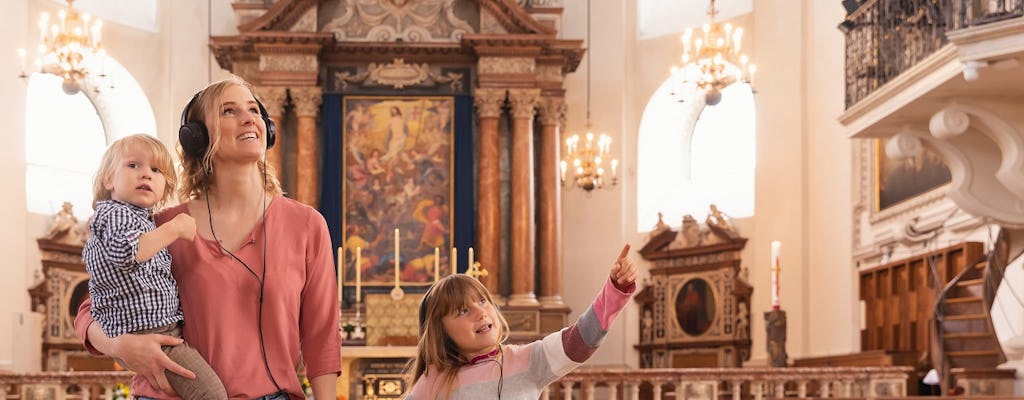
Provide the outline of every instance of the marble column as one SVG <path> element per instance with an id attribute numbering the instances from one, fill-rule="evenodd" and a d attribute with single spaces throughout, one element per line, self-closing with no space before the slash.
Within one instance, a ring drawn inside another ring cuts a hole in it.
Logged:
<path id="1" fill-rule="evenodd" d="M 500 169 L 499 120 L 506 95 L 506 89 L 475 89 L 474 94 L 474 103 L 479 123 L 478 167 L 475 256 L 483 268 L 488 269 L 489 275 L 480 279 L 491 293 L 497 297 L 501 297 L 500 282 L 501 217 L 500 204 Z"/>
<path id="2" fill-rule="evenodd" d="M 272 148 L 268 149 L 266 156 L 267 162 L 274 172 L 274 175 L 280 180 L 283 175 L 283 161 L 282 152 L 284 141 L 284 134 L 285 128 L 283 124 L 284 109 L 287 101 L 287 89 L 284 87 L 270 86 L 262 86 L 254 88 L 259 99 L 266 109 L 269 117 L 275 122 L 276 129 L 275 144 Z"/>
<path id="3" fill-rule="evenodd" d="M 314 208 L 318 207 L 319 160 L 317 156 L 318 144 L 316 121 L 322 100 L 321 89 L 317 87 L 290 88 L 292 101 L 295 105 L 297 120 L 297 140 L 296 144 L 297 152 L 296 156 L 297 172 L 296 192 L 295 196 L 297 200 Z"/>
<path id="4" fill-rule="evenodd" d="M 542 307 L 560 307 L 564 305 L 560 292 L 562 281 L 562 251 L 560 169 L 558 165 L 560 158 L 560 140 L 561 128 L 564 124 L 567 106 L 563 97 L 543 97 L 539 105 L 539 115 L 541 126 L 538 164 L 538 207 L 537 238 L 539 255 L 538 259 L 541 276 L 540 283 L 540 302 Z"/>
<path id="5" fill-rule="evenodd" d="M 513 118 L 512 123 L 510 225 L 510 262 L 512 278 L 512 292 L 508 302 L 509 306 L 524 305 L 537 305 L 537 300 L 534 291 L 535 269 L 535 205 L 533 122 L 536 107 L 539 99 L 540 89 L 509 89 L 509 101 Z"/>

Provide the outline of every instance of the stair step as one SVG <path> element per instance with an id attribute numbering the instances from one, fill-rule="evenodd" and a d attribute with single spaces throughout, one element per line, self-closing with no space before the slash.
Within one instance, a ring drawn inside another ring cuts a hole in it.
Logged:
<path id="1" fill-rule="evenodd" d="M 987 338 L 991 337 L 991 334 L 987 332 L 970 332 L 966 333 L 955 333 L 945 334 L 943 337 L 946 339 L 968 339 Z"/>
<path id="2" fill-rule="evenodd" d="M 963 287 L 970 286 L 975 286 L 984 284 L 984 278 L 976 278 L 978 279 L 962 280 L 957 283 L 957 286 Z"/>
<path id="3" fill-rule="evenodd" d="M 964 303 L 968 303 L 981 302 L 983 298 L 975 296 L 968 296 L 966 297 L 945 298 L 945 302 L 951 304 Z"/>
<path id="4" fill-rule="evenodd" d="M 954 321 L 975 320 L 983 320 L 987 318 L 987 314 L 963 314 L 961 315 L 947 315 L 944 317 L 946 321 Z"/>
<path id="5" fill-rule="evenodd" d="M 998 357 L 999 355 L 998 351 L 994 350 L 971 350 L 967 351 L 952 351 L 946 352 L 947 356 L 951 358 L 960 357 L 987 357 L 991 356 Z"/>

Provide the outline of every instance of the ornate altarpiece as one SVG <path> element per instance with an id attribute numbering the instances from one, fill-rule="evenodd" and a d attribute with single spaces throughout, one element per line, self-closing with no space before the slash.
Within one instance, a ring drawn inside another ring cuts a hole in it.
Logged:
<path id="1" fill-rule="evenodd" d="M 748 239 L 719 232 L 702 231 L 703 235 L 692 235 L 690 246 L 683 237 L 687 235 L 685 226 L 681 233 L 667 229 L 654 232 L 639 253 L 646 259 L 654 263 L 650 280 L 634 299 L 640 304 L 640 343 L 634 346 L 639 352 L 641 368 L 741 367 L 750 357 L 750 297 L 754 289 L 742 276 L 740 254 Z"/>
<path id="2" fill-rule="evenodd" d="M 278 145 L 267 154 L 287 189 L 298 200 L 319 208 L 330 224 L 340 220 L 341 205 L 326 195 L 335 189 L 320 179 L 332 171 L 320 170 L 333 157 L 341 157 L 324 144 L 334 139 L 317 134 L 328 131 L 325 121 L 335 121 L 334 109 L 326 107 L 331 96 L 464 96 L 472 106 L 472 188 L 469 207 L 474 234 L 467 242 L 476 249 L 476 260 L 490 273 L 480 279 L 503 304 L 502 311 L 510 322 L 513 340 L 532 340 L 565 326 L 569 310 L 561 298 L 561 203 L 557 167 L 560 141 L 559 132 L 565 121 L 564 77 L 575 70 L 583 54 L 582 41 L 558 39 L 562 9 L 560 0 L 281 0 L 272 2 L 250 0 L 233 2 L 239 35 L 211 38 L 211 47 L 220 66 L 253 83 L 271 117 L 279 123 Z M 365 374 L 361 382 L 343 382 L 339 393 L 356 395 L 349 388 L 372 386 Z M 340 246 L 345 233 L 332 226 L 333 245 Z M 362 359 L 379 355 L 370 346 L 357 352 Z M 360 365 L 348 357 L 351 351 L 343 353 L 345 366 Z M 465 269 L 464 250 L 459 248 L 460 270 Z M 392 398 L 376 392 L 371 398 Z M 453 198 L 461 193 L 456 181 Z M 399 355 L 391 349 L 388 357 Z"/>
<path id="3" fill-rule="evenodd" d="M 36 241 L 41 254 L 42 270 L 42 280 L 29 290 L 33 312 L 41 313 L 44 317 L 42 344 L 42 367 L 44 371 L 94 371 L 113 370 L 113 360 L 109 358 L 98 358 L 88 354 L 75 332 L 74 321 L 79 305 L 88 295 L 88 285 L 89 277 L 81 257 L 83 244 L 47 238 L 41 238 Z"/>

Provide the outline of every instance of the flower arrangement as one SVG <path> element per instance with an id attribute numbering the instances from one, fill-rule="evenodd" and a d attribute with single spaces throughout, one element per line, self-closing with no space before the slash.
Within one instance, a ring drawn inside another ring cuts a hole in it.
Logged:
<path id="1" fill-rule="evenodd" d="M 115 400 L 129 400 L 133 398 L 131 391 L 129 386 L 124 383 L 117 383 L 114 388 L 111 398 Z"/>

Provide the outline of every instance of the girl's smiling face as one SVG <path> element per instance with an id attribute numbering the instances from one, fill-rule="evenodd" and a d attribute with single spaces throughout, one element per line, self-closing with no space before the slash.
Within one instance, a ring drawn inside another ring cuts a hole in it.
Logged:
<path id="1" fill-rule="evenodd" d="M 464 306 L 455 309 L 448 315 L 442 318 L 442 322 L 445 333 L 456 345 L 465 358 L 470 359 L 475 356 L 488 353 L 498 344 L 500 327 L 496 307 L 484 297 L 473 293 L 466 301 Z"/>

